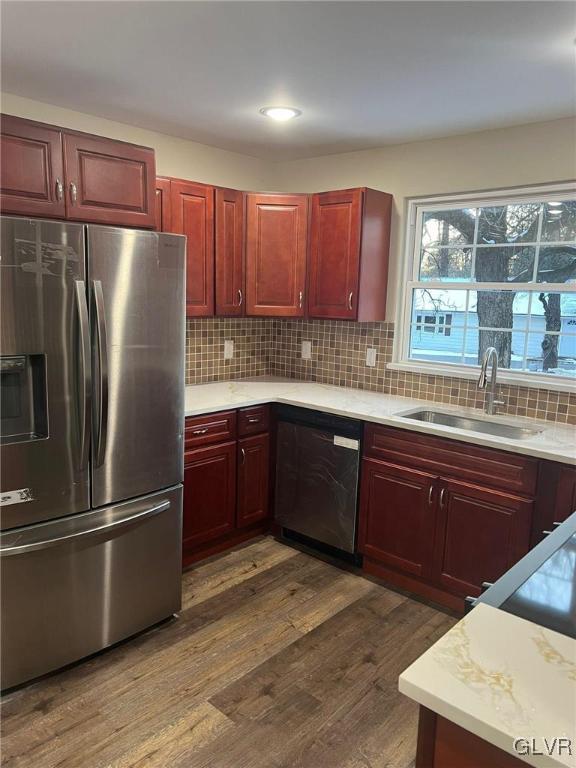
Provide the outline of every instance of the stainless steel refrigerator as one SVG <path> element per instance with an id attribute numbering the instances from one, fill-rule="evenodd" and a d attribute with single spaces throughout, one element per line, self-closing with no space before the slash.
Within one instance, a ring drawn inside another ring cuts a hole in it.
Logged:
<path id="1" fill-rule="evenodd" d="M 185 281 L 184 238 L 176 235 L 2 216 L 0 262 L 0 446 L 1 688 L 6 689 L 93 653 L 166 618 L 180 609 L 184 401 Z"/>

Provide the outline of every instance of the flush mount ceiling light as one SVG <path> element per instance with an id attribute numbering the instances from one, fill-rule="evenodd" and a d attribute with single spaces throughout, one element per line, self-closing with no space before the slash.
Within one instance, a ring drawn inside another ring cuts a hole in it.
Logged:
<path id="1" fill-rule="evenodd" d="M 301 110 L 289 107 L 277 106 L 270 106 L 259 109 L 259 112 L 264 115 L 278 122 L 285 122 L 302 114 Z"/>

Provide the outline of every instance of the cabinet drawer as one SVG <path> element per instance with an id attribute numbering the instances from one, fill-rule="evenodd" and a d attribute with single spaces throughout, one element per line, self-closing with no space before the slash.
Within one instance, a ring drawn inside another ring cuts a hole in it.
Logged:
<path id="1" fill-rule="evenodd" d="M 197 446 L 211 444 L 236 438 L 236 411 L 227 411 L 186 418 L 185 427 L 185 451 Z"/>
<path id="2" fill-rule="evenodd" d="M 364 450 L 366 456 L 394 463 L 413 467 L 420 470 L 512 493 L 530 497 L 534 495 L 536 487 L 538 461 L 534 458 L 437 437 L 425 435 L 414 431 L 385 427 L 373 424 L 366 424 Z"/>
<path id="3" fill-rule="evenodd" d="M 240 409 L 238 412 L 238 433 L 241 438 L 249 435 L 268 431 L 269 427 L 269 406 L 265 405 Z"/>

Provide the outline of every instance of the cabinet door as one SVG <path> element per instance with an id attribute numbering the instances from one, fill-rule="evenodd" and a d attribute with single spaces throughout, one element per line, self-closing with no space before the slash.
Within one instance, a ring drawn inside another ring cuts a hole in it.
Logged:
<path id="1" fill-rule="evenodd" d="M 359 532 L 359 549 L 365 555 L 400 571 L 421 577 L 429 576 L 431 572 L 436 528 L 437 503 L 436 496 L 436 477 L 431 474 L 365 458 L 362 463 Z"/>
<path id="2" fill-rule="evenodd" d="M 340 191 L 312 195 L 310 247 L 308 309 L 310 317 L 344 319 L 355 319 L 357 314 L 362 202 L 362 189 Z"/>
<path id="3" fill-rule="evenodd" d="M 191 317 L 213 316 L 214 312 L 214 187 L 183 181 L 171 180 L 171 199 L 172 233 L 187 235 L 186 288 L 186 316 Z"/>
<path id="4" fill-rule="evenodd" d="M 57 129 L 10 116 L 2 116 L 0 148 L 1 152 L 0 175 L 0 205 L 2 212 L 34 216 L 65 217 L 62 133 Z"/>
<path id="5" fill-rule="evenodd" d="M 197 545 L 217 538 L 233 530 L 235 526 L 236 488 L 236 442 L 232 441 L 209 447 L 199 448 L 185 452 L 184 459 L 183 543 L 186 550 Z"/>
<path id="6" fill-rule="evenodd" d="M 308 199 L 306 195 L 248 194 L 247 199 L 246 280 L 247 315 L 299 317 L 304 316 L 306 265 Z"/>
<path id="7" fill-rule="evenodd" d="M 238 441 L 238 485 L 237 508 L 237 521 L 238 527 L 243 527 L 267 517 L 268 513 L 269 465 L 269 434 L 262 434 L 245 438 Z"/>
<path id="8" fill-rule="evenodd" d="M 242 316 L 244 312 L 244 196 L 242 192 L 229 189 L 216 189 L 215 208 L 216 229 L 215 250 L 216 278 L 216 314 L 228 316 Z"/>
<path id="9" fill-rule="evenodd" d="M 159 232 L 171 232 L 171 209 L 170 186 L 170 179 L 163 177 L 157 177 L 155 191 L 155 227 Z"/>
<path id="10" fill-rule="evenodd" d="M 478 596 L 481 592 L 481 585 L 483 581 L 494 582 L 528 551 L 533 507 L 534 502 L 465 483 L 442 479 L 439 503 L 439 532 L 434 575 L 443 587 L 456 594 Z"/>
<path id="11" fill-rule="evenodd" d="M 156 212 L 155 203 L 155 157 L 152 149 L 87 134 L 64 133 L 64 151 L 67 187 L 66 192 L 66 210 L 69 218 L 90 222 L 133 227 L 154 228 Z"/>

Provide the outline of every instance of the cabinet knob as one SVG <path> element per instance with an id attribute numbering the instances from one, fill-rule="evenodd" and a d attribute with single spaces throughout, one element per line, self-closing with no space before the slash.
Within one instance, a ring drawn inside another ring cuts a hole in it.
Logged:
<path id="1" fill-rule="evenodd" d="M 243 294 L 241 289 L 238 289 L 237 293 L 238 295 L 238 306 L 241 306 L 243 302 Z"/>
<path id="2" fill-rule="evenodd" d="M 69 191 L 70 189 L 70 198 L 72 203 L 76 203 L 77 199 L 77 188 L 75 183 L 74 182 L 70 182 Z"/>
<path id="3" fill-rule="evenodd" d="M 353 293 L 352 290 L 349 294 L 348 299 L 348 309 L 351 310 L 353 309 Z"/>
<path id="4" fill-rule="evenodd" d="M 58 178 L 57 178 L 55 182 L 55 186 L 56 196 L 57 200 L 60 201 L 63 199 L 64 189 L 62 181 Z"/>

